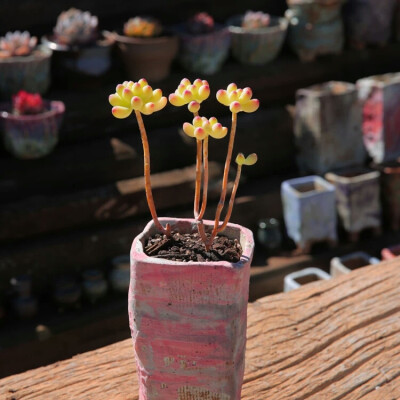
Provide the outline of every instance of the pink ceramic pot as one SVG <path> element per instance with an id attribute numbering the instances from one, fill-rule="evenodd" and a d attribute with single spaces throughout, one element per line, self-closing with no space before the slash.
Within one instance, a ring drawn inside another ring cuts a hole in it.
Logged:
<path id="1" fill-rule="evenodd" d="M 248 296 L 250 268 L 254 247 L 253 235 L 251 231 L 238 225 L 229 224 L 224 233 L 228 237 L 239 239 L 243 249 L 243 254 L 240 261 L 234 264 L 227 262 L 193 262 L 187 263 L 164 260 L 146 256 L 142 250 L 145 239 L 157 231 L 151 221 L 141 234 L 135 238 L 131 251 L 131 277 L 128 306 L 131 331 L 134 345 L 140 383 L 139 400 L 213 399 L 218 400 L 240 400 L 244 370 Z M 163 224 L 170 222 L 172 229 L 183 233 L 195 231 L 195 221 L 190 219 L 180 219 L 160 218 Z M 205 221 L 205 225 L 210 225 L 211 221 Z"/>
<path id="2" fill-rule="evenodd" d="M 381 254 L 382 260 L 390 260 L 400 256 L 400 244 L 392 246 L 383 249 L 381 250 Z"/>

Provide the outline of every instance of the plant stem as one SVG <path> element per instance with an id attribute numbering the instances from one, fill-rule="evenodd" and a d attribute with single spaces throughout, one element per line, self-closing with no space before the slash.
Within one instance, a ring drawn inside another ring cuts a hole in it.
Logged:
<path id="1" fill-rule="evenodd" d="M 203 218 L 206 209 L 208 192 L 208 180 L 209 176 L 208 161 L 208 137 L 206 137 L 203 142 L 203 193 L 202 204 L 200 212 L 197 219 L 200 220 Z"/>
<path id="2" fill-rule="evenodd" d="M 230 136 L 227 153 L 223 177 L 222 187 L 220 199 L 217 208 L 214 223 L 214 227 L 209 241 L 212 243 L 213 240 L 217 234 L 221 213 L 223 209 L 225 202 L 227 187 L 229 170 L 232 156 L 234 142 L 236 130 L 237 120 L 237 113 L 232 113 L 232 122 Z"/>
<path id="3" fill-rule="evenodd" d="M 222 225 L 218 227 L 217 232 L 218 233 L 222 232 L 225 228 L 226 226 L 229 222 L 232 212 L 237 190 L 239 185 L 241 173 L 242 165 L 238 164 L 236 177 L 234 182 L 227 212 L 224 221 Z"/>
<path id="4" fill-rule="evenodd" d="M 148 139 L 142 117 L 139 111 L 135 110 L 135 114 L 138 122 L 143 148 L 144 162 L 144 169 L 145 189 L 146 197 L 149 209 L 150 209 L 151 215 L 155 225 L 163 234 L 170 236 L 170 226 L 171 225 L 167 224 L 165 229 L 158 220 L 151 187 L 150 159 L 150 155 Z"/>
<path id="5" fill-rule="evenodd" d="M 201 181 L 202 159 L 201 161 L 202 153 L 202 141 L 198 139 L 196 139 L 197 150 L 196 157 L 196 175 L 195 186 L 194 207 L 194 213 L 195 219 L 199 219 L 199 206 L 200 201 Z"/>

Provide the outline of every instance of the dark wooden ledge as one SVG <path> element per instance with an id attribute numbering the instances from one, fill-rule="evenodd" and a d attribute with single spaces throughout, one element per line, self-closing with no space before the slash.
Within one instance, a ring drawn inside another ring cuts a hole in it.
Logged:
<path id="1" fill-rule="evenodd" d="M 348 275 L 321 283 L 314 283 L 293 292 L 263 298 L 248 306 L 248 339 L 246 359 L 246 371 L 242 394 L 242 400 L 337 400 L 341 399 L 352 400 L 395 400 L 400 398 L 400 260 L 396 260 L 360 269 Z M 138 400 L 138 389 L 131 340 L 127 340 L 80 355 L 68 360 L 0 380 L 0 398 L 8 400 L 93 399 Z"/>

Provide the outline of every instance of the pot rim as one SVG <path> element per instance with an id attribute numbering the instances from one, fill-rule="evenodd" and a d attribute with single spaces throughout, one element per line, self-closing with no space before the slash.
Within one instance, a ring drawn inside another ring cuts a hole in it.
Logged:
<path id="1" fill-rule="evenodd" d="M 239 235 L 239 241 L 242 237 L 244 242 L 242 244 L 242 254 L 239 261 L 235 263 L 233 263 L 226 261 L 204 262 L 197 262 L 191 261 L 187 262 L 175 261 L 147 256 L 143 250 L 142 239 L 150 235 L 155 228 L 153 219 L 151 220 L 139 235 L 134 238 L 131 250 L 131 264 L 133 259 L 140 262 L 176 266 L 200 266 L 211 267 L 216 265 L 228 268 L 241 268 L 252 260 L 254 248 L 254 240 L 252 231 L 240 225 L 232 223 L 228 223 L 227 228 L 238 231 Z M 181 223 L 191 225 L 193 229 L 196 224 L 195 219 L 185 218 L 176 218 L 162 217 L 158 219 L 162 223 L 170 223 L 172 229 L 177 223 Z M 206 220 L 202 220 L 206 226 L 213 226 L 215 221 Z"/>
<path id="2" fill-rule="evenodd" d="M 282 190 L 289 192 L 297 198 L 306 198 L 326 193 L 331 193 L 336 191 L 335 186 L 326 180 L 321 177 L 317 175 L 311 175 L 309 176 L 296 178 L 287 180 L 282 183 Z M 309 183 L 317 183 L 321 185 L 324 189 L 323 191 L 312 190 L 305 192 L 301 192 L 296 189 L 295 186 L 307 184 Z"/>
<path id="3" fill-rule="evenodd" d="M 391 85 L 400 83 L 400 72 L 388 72 L 390 73 L 379 74 L 370 76 L 357 80 L 356 85 L 359 86 L 367 85 L 372 87 L 376 87 L 383 88 Z M 388 78 L 387 80 L 385 79 Z"/>
<path id="4" fill-rule="evenodd" d="M 78 52 L 82 51 L 86 49 L 95 48 L 106 48 L 112 46 L 113 42 L 107 38 L 99 38 L 94 41 L 90 43 L 79 45 L 74 45 L 60 44 L 54 39 L 53 35 L 45 35 L 41 38 L 42 46 L 52 51 L 63 52 Z"/>
<path id="5" fill-rule="evenodd" d="M 274 25 L 270 25 L 265 27 L 255 28 L 244 28 L 240 26 L 235 24 L 236 21 L 240 22 L 244 15 L 240 15 L 229 19 L 227 23 L 229 24 L 228 28 L 231 33 L 236 34 L 252 34 L 256 35 L 271 34 L 277 32 L 284 32 L 287 30 L 289 22 L 286 18 L 282 17 L 270 16 L 270 21 L 274 23 Z"/>
<path id="6" fill-rule="evenodd" d="M 357 89 L 355 84 L 348 82 L 332 80 L 327 82 L 312 85 L 308 87 L 299 89 L 296 92 L 296 97 L 305 95 L 311 97 L 318 97 L 318 98 L 331 96 L 334 97 L 344 96 L 351 93 L 355 93 Z M 334 93 L 330 88 L 334 85 L 338 85 L 338 84 L 343 86 L 346 89 L 340 93 Z"/>
<path id="7" fill-rule="evenodd" d="M 364 260 L 368 263 L 370 263 L 365 266 L 370 265 L 372 265 L 380 263 L 380 260 L 377 258 L 372 256 L 364 251 L 354 251 L 356 252 L 349 253 L 345 255 L 332 258 L 331 263 L 333 262 L 343 264 L 341 263 L 346 262 L 350 260 L 360 258 Z M 345 266 L 344 264 L 345 268 L 349 268 Z"/>
<path id="8" fill-rule="evenodd" d="M 338 182 L 339 183 L 349 184 L 372 180 L 373 179 L 378 179 L 380 175 L 380 172 L 376 170 L 370 170 L 366 168 L 363 172 L 360 168 L 360 172 L 355 175 L 350 177 L 340 175 L 341 171 L 345 172 L 346 171 L 351 171 L 351 167 L 340 171 L 336 171 L 329 172 L 325 174 L 325 179 L 332 183 Z"/>
<path id="9" fill-rule="evenodd" d="M 166 35 L 155 37 L 133 37 L 119 34 L 116 32 L 110 32 L 109 35 L 117 42 L 128 44 L 146 45 L 161 44 L 169 42 L 173 42 L 178 40 L 178 37 L 175 35 Z"/>
<path id="10" fill-rule="evenodd" d="M 15 115 L 7 111 L 0 111 L 0 118 L 13 121 L 38 121 L 47 118 L 60 115 L 65 112 L 65 104 L 61 101 L 52 101 L 44 100 L 45 104 L 51 108 L 40 114 L 26 115 Z M 6 108 L 11 109 L 11 102 L 4 102 L 0 104 L 0 110 Z"/>

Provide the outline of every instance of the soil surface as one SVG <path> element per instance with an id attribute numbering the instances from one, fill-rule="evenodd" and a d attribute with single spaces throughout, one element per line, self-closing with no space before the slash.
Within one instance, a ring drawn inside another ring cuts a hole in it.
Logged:
<path id="1" fill-rule="evenodd" d="M 173 231 L 169 239 L 166 235 L 156 234 L 148 239 L 144 247 L 145 254 L 152 257 L 185 262 L 191 261 L 200 262 L 205 262 L 226 261 L 234 263 L 239 261 L 242 253 L 242 249 L 237 239 L 230 239 L 224 236 L 217 236 L 214 240 L 209 252 L 207 252 L 203 243 L 198 233 L 182 234 Z"/>

